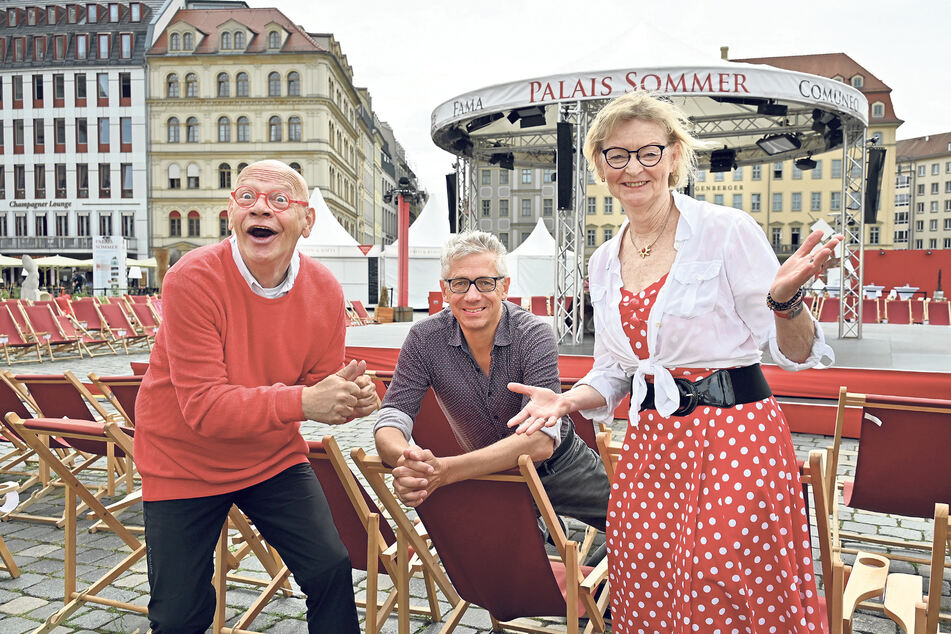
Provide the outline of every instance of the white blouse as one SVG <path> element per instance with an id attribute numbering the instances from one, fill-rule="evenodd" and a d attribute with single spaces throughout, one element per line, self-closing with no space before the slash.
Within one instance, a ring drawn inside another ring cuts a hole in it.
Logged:
<path id="1" fill-rule="evenodd" d="M 676 257 L 649 313 L 647 333 L 648 349 L 653 353 L 642 359 L 647 350 L 635 354 L 621 323 L 619 305 L 623 285 L 619 253 L 627 222 L 613 239 L 601 245 L 589 260 L 588 273 L 595 328 L 594 366 L 579 383 L 592 386 L 608 401 L 605 406 L 580 412 L 592 420 L 611 422 L 615 408 L 631 392 L 630 424 L 637 424 L 639 406 L 647 393 L 645 375 L 653 375 L 657 413 L 668 418 L 679 406 L 679 393 L 669 368 L 727 368 L 760 363 L 763 348 L 768 341 L 773 360 L 782 368 L 793 371 L 830 365 L 835 357 L 814 317 L 815 336 L 810 356 L 803 364 L 790 361 L 777 347 L 774 316 L 764 301 L 780 265 L 764 234 L 753 218 L 742 211 L 699 201 L 673 191 L 674 201 L 680 213 L 675 239 Z"/>

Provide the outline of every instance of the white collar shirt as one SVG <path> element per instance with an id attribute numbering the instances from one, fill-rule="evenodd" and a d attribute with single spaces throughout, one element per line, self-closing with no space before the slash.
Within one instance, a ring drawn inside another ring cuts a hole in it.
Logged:
<path id="1" fill-rule="evenodd" d="M 745 212 L 699 201 L 674 191 L 674 201 L 680 214 L 675 237 L 676 256 L 663 286 L 657 294 L 648 316 L 647 341 L 651 354 L 642 359 L 636 355 L 623 328 L 619 311 L 622 283 L 619 249 L 629 223 L 625 222 L 616 236 L 598 248 L 589 261 L 588 272 L 595 327 L 594 366 L 580 382 L 596 389 L 608 402 L 602 407 L 581 412 L 588 418 L 607 422 L 613 419 L 613 412 L 626 395 L 631 392 L 630 424 L 637 423 L 639 406 L 647 392 L 646 376 L 651 375 L 655 388 L 655 402 L 658 413 L 668 418 L 679 405 L 679 393 L 670 368 L 725 368 L 757 364 L 767 343 L 773 360 L 782 368 L 793 371 L 815 367 L 827 367 L 822 358 L 835 359 L 817 323 L 811 354 L 803 363 L 793 362 L 779 351 L 773 313 L 766 307 L 765 298 L 780 265 L 760 226 Z"/>
<path id="2" fill-rule="evenodd" d="M 271 288 L 265 288 L 256 280 L 243 260 L 237 244 L 236 238 L 233 234 L 230 239 L 233 259 L 238 270 L 242 277 L 248 284 L 251 290 L 257 295 L 270 299 L 281 297 L 285 295 L 292 289 L 300 267 L 300 253 L 295 249 L 284 280 L 276 286 Z"/>

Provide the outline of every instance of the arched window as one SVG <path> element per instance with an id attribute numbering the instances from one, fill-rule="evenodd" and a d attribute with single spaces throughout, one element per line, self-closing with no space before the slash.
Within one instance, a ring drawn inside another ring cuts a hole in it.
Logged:
<path id="1" fill-rule="evenodd" d="M 200 185 L 199 172 L 199 167 L 195 164 L 189 164 L 186 169 L 187 185 L 187 189 L 198 189 Z"/>
<path id="2" fill-rule="evenodd" d="M 219 237 L 226 237 L 230 235 L 228 216 L 227 210 L 219 212 Z"/>
<path id="3" fill-rule="evenodd" d="M 236 77 L 236 96 L 241 97 L 245 97 L 249 96 L 249 83 L 248 74 L 244 72 L 239 72 Z"/>
<path id="4" fill-rule="evenodd" d="M 250 129 L 249 118 L 242 116 L 237 119 L 237 142 L 250 142 Z"/>
<path id="5" fill-rule="evenodd" d="M 279 73 L 275 72 L 271 72 L 268 76 L 268 96 L 280 96 L 281 92 L 281 81 Z"/>
<path id="6" fill-rule="evenodd" d="M 167 76 L 166 83 L 166 96 L 169 98 L 179 98 L 179 80 L 177 74 L 172 73 Z"/>
<path id="7" fill-rule="evenodd" d="M 197 143 L 199 139 L 199 125 L 197 117 L 189 117 L 186 121 L 186 143 Z"/>
<path id="8" fill-rule="evenodd" d="M 169 237 L 181 237 L 181 214 L 177 211 L 171 211 L 169 214 Z"/>
<path id="9" fill-rule="evenodd" d="M 185 77 L 186 91 L 185 90 L 186 97 L 198 97 L 198 79 L 196 74 L 192 73 L 188 73 Z"/>
<path id="10" fill-rule="evenodd" d="M 871 114 L 872 118 L 883 118 L 885 115 L 885 106 L 883 102 L 873 102 L 871 109 Z"/>
<path id="11" fill-rule="evenodd" d="M 238 166 L 237 170 L 237 174 L 240 175 L 240 173 L 249 165 L 246 163 L 240 163 Z"/>
<path id="12" fill-rule="evenodd" d="M 279 49 L 281 45 L 281 41 L 280 34 L 276 31 L 270 31 L 268 34 L 268 49 Z"/>
<path id="13" fill-rule="evenodd" d="M 189 212 L 187 217 L 188 225 L 188 236 L 192 237 L 196 237 L 200 236 L 200 214 L 194 210 Z"/>
<path id="14" fill-rule="evenodd" d="M 218 120 L 218 141 L 222 143 L 227 143 L 231 142 L 231 125 L 229 117 L 220 117 Z"/>
<path id="15" fill-rule="evenodd" d="M 217 79 L 217 97 L 230 97 L 230 78 L 228 74 L 223 72 L 218 74 Z"/>
<path id="16" fill-rule="evenodd" d="M 232 173 L 230 165 L 226 163 L 222 163 L 218 165 L 219 184 L 219 188 L 231 190 Z"/>
<path id="17" fill-rule="evenodd" d="M 288 118 L 288 141 L 301 141 L 302 132 L 301 127 L 301 117 L 293 116 Z"/>
<path id="18" fill-rule="evenodd" d="M 277 116 L 273 116 L 269 119 L 268 126 L 268 140 L 273 142 L 282 140 L 282 126 L 280 118 Z"/>
<path id="19" fill-rule="evenodd" d="M 174 51 L 181 50 L 181 41 L 180 37 L 178 33 L 172 33 L 169 38 L 169 50 Z"/>
<path id="20" fill-rule="evenodd" d="M 299 163 L 295 162 L 291 162 L 288 167 L 290 167 L 297 172 L 297 173 L 302 175 L 302 169 Z"/>
<path id="21" fill-rule="evenodd" d="M 170 143 L 177 143 L 180 141 L 179 124 L 179 120 L 175 117 L 168 118 L 167 127 L 167 141 Z"/>
<path id="22" fill-rule="evenodd" d="M 234 48 L 239 50 L 243 50 L 246 46 L 246 42 L 245 33 L 242 31 L 236 31 L 234 34 Z"/>
<path id="23" fill-rule="evenodd" d="M 231 49 L 231 36 L 230 32 L 222 32 L 220 39 L 220 49 Z"/>
<path id="24" fill-rule="evenodd" d="M 300 75 L 295 71 L 291 71 L 287 77 L 287 96 L 300 96 Z"/>
<path id="25" fill-rule="evenodd" d="M 168 184 L 169 189 L 181 189 L 180 170 L 179 165 L 174 163 L 169 166 L 168 171 Z"/>
<path id="26" fill-rule="evenodd" d="M 188 51 L 192 51 L 194 48 L 194 36 L 191 32 L 187 32 L 183 34 L 182 39 L 183 45 L 182 43 L 183 50 Z"/>
<path id="27" fill-rule="evenodd" d="M 864 87 L 864 77 L 860 74 L 855 74 L 851 79 L 851 85 L 855 88 L 860 89 Z"/>

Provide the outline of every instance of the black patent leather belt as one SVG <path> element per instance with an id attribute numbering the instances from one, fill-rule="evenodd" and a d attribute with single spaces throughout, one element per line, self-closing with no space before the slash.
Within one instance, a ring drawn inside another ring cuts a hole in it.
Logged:
<path id="1" fill-rule="evenodd" d="M 673 412 L 672 416 L 685 416 L 701 405 L 727 408 L 764 399 L 772 395 L 772 391 L 762 371 L 760 363 L 743 367 L 717 370 L 705 378 L 692 382 L 685 378 L 674 378 L 680 394 L 680 407 Z M 654 384 L 648 381 L 646 395 L 639 410 L 655 409 L 655 397 Z"/>

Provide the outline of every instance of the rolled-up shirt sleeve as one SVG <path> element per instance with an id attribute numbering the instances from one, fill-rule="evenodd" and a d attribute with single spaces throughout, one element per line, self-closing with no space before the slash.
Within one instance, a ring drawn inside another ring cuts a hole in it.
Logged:
<path id="1" fill-rule="evenodd" d="M 408 443 L 411 439 L 414 421 L 412 417 L 400 410 L 393 407 L 383 407 L 379 412 L 374 427 L 374 433 L 378 430 L 384 427 L 393 427 L 401 430 Z"/>
<path id="2" fill-rule="evenodd" d="M 604 344 L 596 330 L 593 354 L 594 362 L 592 369 L 575 385 L 587 385 L 598 391 L 606 399 L 606 405 L 597 408 L 581 410 L 581 415 L 596 422 L 612 423 L 614 419 L 614 412 L 621 402 L 630 393 L 630 378 Z"/>

